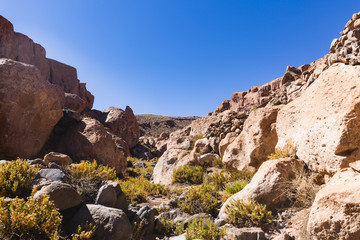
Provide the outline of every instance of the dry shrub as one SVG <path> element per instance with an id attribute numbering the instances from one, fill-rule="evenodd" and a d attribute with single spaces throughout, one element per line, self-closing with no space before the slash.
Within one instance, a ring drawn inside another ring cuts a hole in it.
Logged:
<path id="1" fill-rule="evenodd" d="M 292 207 L 299 208 L 306 208 L 311 206 L 315 198 L 316 194 L 320 187 L 314 183 L 311 173 L 306 171 L 305 168 L 300 168 L 295 171 L 295 178 L 286 183 L 285 187 L 285 191 L 286 197 L 292 202 Z"/>
<path id="2" fill-rule="evenodd" d="M 17 160 L 0 164 L 0 196 L 5 197 L 15 197 L 21 195 L 25 189 L 29 189 L 30 183 L 33 179 L 34 180 L 39 170 L 39 168 L 32 166 L 25 160 L 21 159 L 17 159 Z"/>
<path id="3" fill-rule="evenodd" d="M 107 180 L 116 180 L 116 171 L 112 168 L 97 164 L 94 159 L 93 162 L 85 161 L 80 162 L 82 163 L 72 165 L 68 167 L 65 171 L 67 174 L 66 182 L 73 186 L 81 196 L 85 199 L 86 203 L 94 203 L 99 189 L 103 183 Z"/>
<path id="4" fill-rule="evenodd" d="M 199 166 L 195 166 L 185 165 L 184 166 L 180 166 L 180 167 L 174 170 L 173 175 L 173 182 L 176 183 L 184 183 L 197 184 L 201 184 L 203 181 L 203 177 L 204 171 L 203 167 Z"/>
<path id="5" fill-rule="evenodd" d="M 141 177 L 137 178 L 129 178 L 121 180 L 117 180 L 121 186 L 121 188 L 125 194 L 128 201 L 132 203 L 139 203 L 146 202 L 146 198 L 150 195 L 154 195 L 161 194 L 165 195 L 169 194 L 169 189 L 162 185 L 158 184 L 154 184 L 144 177 Z"/>
<path id="6" fill-rule="evenodd" d="M 186 230 L 186 234 L 185 235 L 186 239 L 192 239 L 211 240 L 224 240 L 224 238 L 226 234 L 226 228 L 220 229 L 210 220 L 209 219 L 205 219 L 199 218 L 201 219 L 196 219 L 191 222 L 188 226 Z"/>
<path id="7" fill-rule="evenodd" d="M 61 223 L 62 217 L 53 204 L 46 195 L 41 195 L 36 201 L 31 196 L 26 200 L 17 198 L 6 201 L 4 198 L 0 198 L 0 235 L 1 239 L 11 240 L 30 239 L 28 240 L 43 239 L 59 239 L 58 231 Z"/>
<path id="8" fill-rule="evenodd" d="M 76 232 L 71 235 L 71 240 L 89 240 L 93 239 L 94 233 L 95 235 L 96 227 L 96 226 L 90 223 L 91 224 L 79 225 L 78 227 L 76 231 Z"/>
<path id="9" fill-rule="evenodd" d="M 184 200 L 180 201 L 179 206 L 183 211 L 190 214 L 203 213 L 203 212 L 213 214 L 211 215 L 215 216 L 217 212 L 218 202 L 220 196 L 217 189 L 215 187 L 208 184 L 204 184 L 197 187 L 193 187 L 188 190 L 185 195 Z"/>
<path id="10" fill-rule="evenodd" d="M 230 224 L 232 224 L 237 227 L 266 227 L 272 224 L 272 219 L 273 219 L 271 211 L 266 211 L 266 205 L 260 204 L 254 201 L 253 198 L 250 202 L 245 202 L 239 199 L 237 199 L 232 201 L 229 205 L 227 205 L 225 211 L 228 216 L 228 220 Z"/>
<path id="11" fill-rule="evenodd" d="M 294 158 L 296 158 L 296 145 L 291 141 L 287 141 L 284 147 L 282 148 L 277 147 L 275 150 L 275 153 L 270 154 L 268 157 L 269 160 L 273 160 L 283 158 L 289 157 Z"/>

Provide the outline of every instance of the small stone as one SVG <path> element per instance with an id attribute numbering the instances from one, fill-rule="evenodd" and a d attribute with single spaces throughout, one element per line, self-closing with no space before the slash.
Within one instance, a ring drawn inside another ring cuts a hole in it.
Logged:
<path id="1" fill-rule="evenodd" d="M 65 173 L 62 171 L 58 169 L 41 169 L 38 173 L 38 178 L 45 178 L 53 181 L 62 182 L 65 176 Z"/>

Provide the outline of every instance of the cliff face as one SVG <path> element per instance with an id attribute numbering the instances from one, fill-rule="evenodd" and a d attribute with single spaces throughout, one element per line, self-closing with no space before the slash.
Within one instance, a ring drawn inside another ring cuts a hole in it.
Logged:
<path id="1" fill-rule="evenodd" d="M 140 133 L 138 124 L 131 108 L 127 107 L 125 111 L 118 108 L 110 108 L 103 112 L 92 109 L 94 97 L 86 88 L 86 84 L 79 81 L 77 77 L 77 72 L 75 68 L 46 57 L 46 51 L 42 46 L 34 42 L 28 37 L 20 33 L 15 32 L 12 24 L 5 17 L 0 16 L 0 145 L 0 158 L 12 160 L 18 157 L 27 158 L 42 157 L 50 151 L 56 151 L 67 154 L 75 160 L 97 159 L 100 163 L 114 167 L 117 172 L 123 172 L 126 167 L 126 158 L 129 154 L 131 148 L 137 144 Z"/>
<path id="2" fill-rule="evenodd" d="M 80 99 L 86 103 L 83 110 L 86 108 L 91 109 L 94 101 L 94 97 L 86 88 L 86 84 L 79 81 L 77 77 L 77 72 L 75 68 L 51 59 L 46 58 L 46 51 L 40 44 L 34 43 L 32 39 L 20 33 L 15 32 L 12 24 L 8 20 L 1 16 L 0 17 L 0 57 L 10 59 L 35 66 L 39 70 L 42 77 L 45 80 L 60 87 L 66 94 L 74 94 L 80 97 Z"/>

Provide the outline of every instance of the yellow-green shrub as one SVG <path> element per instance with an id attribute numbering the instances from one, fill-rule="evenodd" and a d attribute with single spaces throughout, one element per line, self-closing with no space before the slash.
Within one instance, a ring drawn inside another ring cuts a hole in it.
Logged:
<path id="1" fill-rule="evenodd" d="M 290 157 L 295 158 L 296 156 L 296 148 L 295 144 L 291 141 L 287 141 L 284 147 L 282 148 L 277 147 L 275 150 L 275 153 L 270 154 L 268 157 L 269 160 L 272 160 L 282 158 Z"/>
<path id="2" fill-rule="evenodd" d="M 266 205 L 259 204 L 252 199 L 251 201 L 247 202 L 241 201 L 243 200 L 236 199 L 226 206 L 226 210 L 225 211 L 228 216 L 228 222 L 238 227 L 264 227 L 272 224 L 272 216 L 271 211 L 266 211 Z"/>
<path id="3" fill-rule="evenodd" d="M 180 183 L 184 183 L 199 184 L 203 182 L 203 169 L 201 166 L 197 166 L 183 165 L 185 166 L 181 166 L 173 171 L 173 182 Z"/>
<path id="4" fill-rule="evenodd" d="M 21 159 L 17 159 L 17 160 L 0 164 L 0 196 L 7 197 L 11 197 L 20 196 L 26 188 L 29 188 L 30 182 L 34 180 L 39 170 L 39 168 L 32 166 L 25 160 Z"/>
<path id="5" fill-rule="evenodd" d="M 112 168 L 97 164 L 97 163 L 94 159 L 93 162 L 86 161 L 82 161 L 81 163 L 69 166 L 66 171 L 67 175 L 66 182 L 73 186 L 77 191 L 86 201 L 86 203 L 94 203 L 98 191 L 102 184 L 107 180 L 116 180 L 116 171 Z"/>
<path id="6" fill-rule="evenodd" d="M 177 234 L 175 235 L 180 235 L 185 231 L 184 228 L 184 223 L 182 222 L 176 222 L 170 219 L 167 219 L 162 216 L 159 217 L 159 222 L 160 224 L 158 225 L 157 232 L 163 234 L 168 235 L 166 236 Z"/>
<path id="7" fill-rule="evenodd" d="M 92 224 L 87 224 L 83 225 L 79 225 L 76 231 L 76 232 L 71 235 L 71 240 L 92 240 L 93 238 L 94 233 L 95 235 L 96 226 Z"/>
<path id="8" fill-rule="evenodd" d="M 213 215 L 216 215 L 218 205 L 218 201 L 220 196 L 217 189 L 213 186 L 206 184 L 197 187 L 193 187 L 188 190 L 184 196 L 184 200 L 180 201 L 179 206 L 183 211 L 192 214 L 200 213 L 204 212 L 209 213 Z"/>
<path id="9" fill-rule="evenodd" d="M 164 186 L 159 184 L 154 184 L 144 177 L 141 177 L 137 178 L 129 178 L 121 180 L 117 180 L 121 186 L 121 188 L 125 194 L 127 198 L 128 201 L 132 203 L 138 203 L 145 202 L 147 197 L 150 195 L 162 194 L 165 195 L 169 193 L 169 189 Z"/>
<path id="10" fill-rule="evenodd" d="M 71 165 L 68 169 L 71 176 L 75 178 L 81 179 L 88 178 L 100 178 L 104 180 L 114 180 L 116 177 L 116 173 L 115 169 L 106 166 L 100 165 L 97 164 L 96 160 L 93 160 L 93 162 L 87 161 L 82 161 L 78 164 Z"/>
<path id="11" fill-rule="evenodd" d="M 223 240 L 226 234 L 226 230 L 225 228 L 221 230 L 211 221 L 207 219 L 203 219 L 199 218 L 201 219 L 196 219 L 190 223 L 189 224 L 186 230 L 186 232 L 185 236 L 187 240 L 195 239 L 208 240 Z"/>
<path id="12" fill-rule="evenodd" d="M 208 181 L 209 183 L 214 186 L 219 190 L 223 190 L 230 179 L 228 174 L 222 171 L 217 171 L 210 175 L 209 174 Z"/>
<path id="13" fill-rule="evenodd" d="M 226 185 L 225 191 L 232 195 L 233 194 L 234 194 L 242 190 L 248 183 L 246 180 L 239 180 L 234 182 L 233 182 L 227 186 Z"/>
<path id="14" fill-rule="evenodd" d="M 1 239 L 58 239 L 58 231 L 61 223 L 62 217 L 53 204 L 46 195 L 41 195 L 36 201 L 31 196 L 27 200 L 16 198 L 8 201 L 3 198 L 0 198 L 0 235 Z"/>

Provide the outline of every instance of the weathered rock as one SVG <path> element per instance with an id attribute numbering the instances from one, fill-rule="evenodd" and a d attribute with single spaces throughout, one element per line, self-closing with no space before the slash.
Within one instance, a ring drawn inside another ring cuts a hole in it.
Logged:
<path id="1" fill-rule="evenodd" d="M 153 176 L 154 183 L 158 183 L 166 185 L 168 185 L 172 183 L 172 175 L 174 170 L 181 166 L 193 163 L 196 161 L 189 151 L 181 149 L 173 149 L 165 151 L 165 152 L 160 158 L 157 163 L 154 169 Z"/>
<path id="2" fill-rule="evenodd" d="M 349 168 L 337 172 L 325 186 L 317 194 L 311 209 L 308 222 L 307 229 L 310 234 L 312 239 L 316 240 L 337 239 L 345 240 L 356 239 L 360 239 L 360 200 L 359 196 L 360 188 L 360 173 Z"/>
<path id="3" fill-rule="evenodd" d="M 52 129 L 62 116 L 62 111 L 61 107 L 64 100 L 64 96 L 60 89 L 43 80 L 38 69 L 33 66 L 14 61 L 7 59 L 0 59 L 0 126 L 0 158 L 8 158 L 13 159 L 17 157 L 30 158 L 38 153 L 49 137 Z"/>
<path id="4" fill-rule="evenodd" d="M 197 162 L 200 164 L 206 163 L 206 162 L 211 164 L 216 158 L 219 158 L 219 155 L 212 153 L 206 153 L 208 154 L 204 154 L 197 157 Z"/>
<path id="5" fill-rule="evenodd" d="M 85 109 L 92 109 L 94 101 L 94 97 L 86 88 L 86 83 L 80 83 L 79 86 L 79 96 L 88 103 Z"/>
<path id="6" fill-rule="evenodd" d="M 134 114 L 131 108 L 128 105 L 124 111 L 121 109 L 113 107 L 107 109 L 103 112 L 107 113 L 106 119 L 103 123 L 105 126 L 110 128 L 112 133 L 118 136 L 126 141 L 130 148 L 132 148 L 138 143 L 140 135 L 140 129 L 138 123 Z"/>
<path id="7" fill-rule="evenodd" d="M 248 185 L 246 185 L 244 189 L 230 197 L 222 206 L 219 214 L 219 218 L 227 219 L 226 210 L 226 206 L 236 199 L 239 199 L 244 201 L 248 201 L 252 199 L 262 204 L 266 204 L 267 208 L 272 211 L 286 207 L 289 202 L 287 200 L 286 194 L 284 194 L 285 188 L 285 184 L 296 176 L 296 172 L 304 166 L 300 161 L 288 158 L 284 158 L 286 159 L 269 160 L 262 164 Z"/>
<path id="8" fill-rule="evenodd" d="M 235 139 L 237 135 L 235 132 L 231 132 L 227 134 L 224 139 L 221 140 L 219 144 L 219 153 L 221 157 L 223 156 L 226 149 Z"/>
<path id="9" fill-rule="evenodd" d="M 38 174 L 38 177 L 43 178 L 45 178 L 49 180 L 61 182 L 65 177 L 65 173 L 59 169 L 52 168 L 50 169 L 41 169 Z"/>
<path id="10" fill-rule="evenodd" d="M 144 236 L 148 236 L 152 234 L 154 230 L 155 224 L 155 215 L 158 215 L 158 211 L 154 208 L 151 208 L 147 206 L 143 206 L 136 214 L 137 218 L 138 216 L 139 221 L 142 221 L 144 225 L 143 226 Z"/>
<path id="11" fill-rule="evenodd" d="M 208 139 L 207 138 L 203 138 L 198 140 L 197 140 L 194 145 L 193 153 L 198 154 L 202 154 L 209 153 L 210 151 L 210 144 Z"/>
<path id="12" fill-rule="evenodd" d="M 65 154 L 54 152 L 50 152 L 44 156 L 44 160 L 43 160 L 45 165 L 47 165 L 51 162 L 54 162 L 60 165 L 70 165 L 72 163 L 72 159 L 68 156 Z"/>
<path id="13" fill-rule="evenodd" d="M 127 212 L 128 206 L 126 198 L 126 197 L 121 188 L 119 184 L 120 183 L 109 181 L 104 185 L 100 188 L 98 194 L 96 198 L 96 204 L 98 204 L 109 207 L 116 208 L 120 209 Z"/>
<path id="14" fill-rule="evenodd" d="M 126 215 L 123 211 L 119 209 L 111 208 L 99 205 L 87 204 L 89 205 L 85 205 L 79 209 L 69 223 L 69 225 L 73 227 L 73 231 L 80 225 L 91 223 L 95 225 L 96 227 L 95 233 L 93 237 L 94 240 L 101 240 L 105 239 L 110 240 L 128 240 L 132 239 L 132 227 Z"/>
<path id="15" fill-rule="evenodd" d="M 360 158 L 360 151 L 358 147 L 360 144 L 360 122 L 359 118 L 360 114 L 360 88 L 357 86 L 360 79 L 360 66 L 351 66 L 338 63 L 333 65 L 323 72 L 316 81 L 312 84 L 303 92 L 301 96 L 282 108 L 279 112 L 276 125 L 276 129 L 279 140 L 277 146 L 281 148 L 285 145 L 287 141 L 292 141 L 297 147 L 297 156 L 307 164 L 312 170 L 332 173 L 346 166 L 351 162 Z"/>
<path id="16" fill-rule="evenodd" d="M 65 93 L 65 106 L 63 106 L 67 109 L 73 110 L 77 112 L 81 112 L 86 108 L 87 108 L 88 103 L 77 95 L 75 94 L 69 93 Z"/>
<path id="17" fill-rule="evenodd" d="M 260 228 L 237 228 L 229 226 L 226 229 L 226 238 L 224 239 L 231 240 L 266 240 L 264 231 Z"/>
<path id="18" fill-rule="evenodd" d="M 84 118 L 82 121 L 69 127 L 66 132 L 62 137 L 59 142 L 57 151 L 65 153 L 71 157 L 74 161 L 87 160 L 92 160 L 94 159 L 100 163 L 111 167 L 115 169 L 118 174 L 125 171 L 127 162 L 123 151 L 117 147 L 113 139 L 113 135 L 106 131 L 105 127 L 99 122 L 96 119 Z"/>
<path id="19" fill-rule="evenodd" d="M 73 207 L 80 205 L 82 202 L 81 196 L 69 185 L 64 183 L 58 182 L 54 182 L 49 185 L 44 187 L 34 195 L 34 199 L 37 199 L 40 195 L 44 194 L 48 195 L 50 200 L 54 202 L 55 205 L 60 211 L 72 208 Z"/>
<path id="20" fill-rule="evenodd" d="M 224 153 L 222 161 L 226 166 L 240 170 L 256 170 L 262 163 L 268 159 L 268 155 L 274 152 L 277 141 L 277 137 L 275 128 L 275 124 L 279 108 L 274 106 L 270 106 L 268 107 L 256 109 L 251 112 L 244 124 L 244 129 L 238 137 L 230 144 L 229 144 Z"/>

